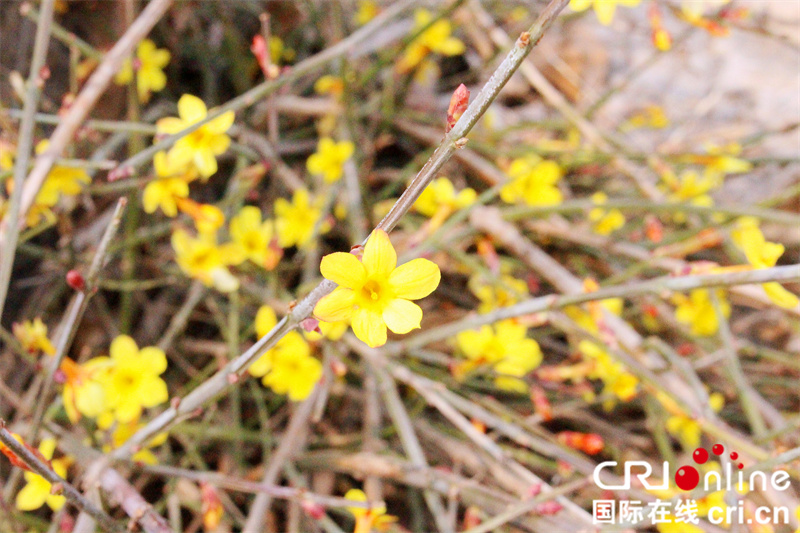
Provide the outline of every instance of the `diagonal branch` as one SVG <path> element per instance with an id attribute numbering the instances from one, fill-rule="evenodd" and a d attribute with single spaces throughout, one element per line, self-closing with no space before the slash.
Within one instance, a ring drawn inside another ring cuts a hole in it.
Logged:
<path id="1" fill-rule="evenodd" d="M 388 232 L 411 207 L 418 197 L 458 147 L 464 145 L 465 137 L 485 112 L 522 62 L 567 4 L 569 0 L 551 0 L 528 31 L 523 33 L 476 97 L 450 132 L 445 135 L 440 145 L 377 227 Z M 299 303 L 269 332 L 244 353 L 232 361 L 185 397 L 144 426 L 125 443 L 111 454 L 111 459 L 122 459 L 130 456 L 138 446 L 142 445 L 154 436 L 193 414 L 198 409 L 236 382 L 252 363 L 303 320 L 311 315 L 316 304 L 319 300 L 334 290 L 337 284 L 325 279 Z"/>
<path id="2" fill-rule="evenodd" d="M 92 516 L 106 531 L 124 532 L 125 528 L 121 526 L 108 515 L 83 496 L 75 487 L 62 478 L 46 463 L 29 450 L 12 435 L 5 427 L 5 421 L 0 420 L 0 441 L 28 466 L 31 471 L 41 476 L 53 485 L 61 488 L 65 497 L 78 508 Z"/>

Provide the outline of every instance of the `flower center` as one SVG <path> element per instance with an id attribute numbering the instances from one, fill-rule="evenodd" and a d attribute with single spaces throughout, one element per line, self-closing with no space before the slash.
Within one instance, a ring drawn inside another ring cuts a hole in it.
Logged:
<path id="1" fill-rule="evenodd" d="M 376 279 L 368 279 L 357 294 L 357 304 L 362 307 L 372 309 L 378 311 L 382 311 L 384 307 L 392 297 L 391 292 L 382 280 Z"/>
<path id="2" fill-rule="evenodd" d="M 373 301 L 376 301 L 380 299 L 380 295 L 381 289 L 380 285 L 374 280 L 371 280 L 366 283 L 362 289 L 363 292 L 366 297 Z"/>

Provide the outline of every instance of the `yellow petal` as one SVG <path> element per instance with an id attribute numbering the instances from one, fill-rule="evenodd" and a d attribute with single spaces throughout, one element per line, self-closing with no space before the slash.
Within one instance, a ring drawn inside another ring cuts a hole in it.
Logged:
<path id="1" fill-rule="evenodd" d="M 141 349 L 139 353 L 139 362 L 142 372 L 144 372 L 155 375 L 159 375 L 165 371 L 167 367 L 167 360 L 164 351 L 158 347 L 150 346 Z"/>
<path id="2" fill-rule="evenodd" d="M 124 335 L 120 335 L 113 340 L 110 347 L 110 354 L 113 360 L 119 360 L 125 358 L 131 358 L 136 356 L 138 352 L 138 347 L 135 341 L 130 336 Z"/>
<path id="3" fill-rule="evenodd" d="M 354 299 L 354 294 L 352 290 L 345 287 L 337 287 L 333 292 L 320 300 L 316 305 L 314 311 L 315 316 L 320 319 L 327 322 L 333 322 L 350 319 L 353 313 Z"/>
<path id="4" fill-rule="evenodd" d="M 353 289 L 358 289 L 362 287 L 366 280 L 366 271 L 363 264 L 354 256 L 350 253 L 336 252 L 325 256 L 321 259 L 320 270 L 323 276 L 341 286 Z"/>
<path id="5" fill-rule="evenodd" d="M 178 109 L 179 115 L 182 120 L 190 125 L 198 122 L 207 116 L 207 108 L 204 102 L 199 98 L 189 94 L 184 94 L 180 99 L 178 103 Z"/>
<path id="6" fill-rule="evenodd" d="M 255 328 L 257 336 L 260 338 L 267 334 L 277 323 L 277 318 L 273 309 L 268 306 L 261 306 L 258 311 L 255 318 Z"/>
<path id="7" fill-rule="evenodd" d="M 608 26 L 613 21 L 613 17 L 616 9 L 616 2 L 608 0 L 604 1 L 596 1 L 594 3 L 594 9 L 601 24 Z"/>
<path id="8" fill-rule="evenodd" d="M 182 120 L 176 117 L 164 117 L 166 118 L 159 119 L 156 123 L 157 131 L 160 133 L 171 134 L 169 135 L 175 134 L 185 129 L 186 125 Z"/>
<path id="9" fill-rule="evenodd" d="M 390 301 L 383 311 L 382 317 L 386 325 L 393 332 L 399 334 L 403 334 L 407 333 L 413 329 L 419 328 L 422 315 L 422 311 L 419 306 L 407 300 L 401 299 L 395 299 Z"/>
<path id="10" fill-rule="evenodd" d="M 352 327 L 355 335 L 369 346 L 374 348 L 385 344 L 387 339 L 387 329 L 382 317 L 379 313 L 365 309 L 359 309 L 353 314 L 352 321 Z"/>
<path id="11" fill-rule="evenodd" d="M 168 390 L 165 382 L 161 379 L 157 377 L 150 377 L 142 380 L 137 391 L 141 405 L 145 407 L 154 407 L 168 400 Z"/>
<path id="12" fill-rule="evenodd" d="M 218 134 L 223 134 L 227 132 L 233 124 L 235 117 L 235 113 L 231 110 L 212 120 L 204 126 L 204 129 L 211 133 Z"/>
<path id="13" fill-rule="evenodd" d="M 362 261 L 368 275 L 377 274 L 383 276 L 388 276 L 396 268 L 397 257 L 396 253 L 386 232 L 382 230 L 375 230 L 371 236 L 365 247 Z"/>
<path id="14" fill-rule="evenodd" d="M 412 300 L 422 298 L 428 295 L 435 290 L 440 281 L 441 275 L 439 267 L 433 262 L 423 258 L 417 258 L 396 268 L 389 276 L 389 284 L 393 290 L 397 298 Z"/>
<path id="15" fill-rule="evenodd" d="M 217 162 L 213 153 L 209 150 L 198 150 L 194 152 L 192 160 L 203 178 L 208 178 L 217 172 Z"/>
<path id="16" fill-rule="evenodd" d="M 770 282 L 762 285 L 765 292 L 772 302 L 781 307 L 792 309 L 796 307 L 800 304 L 800 299 L 777 282 Z"/>
<path id="17" fill-rule="evenodd" d="M 572 10 L 578 12 L 583 11 L 589 8 L 592 4 L 592 0 L 571 0 L 568 7 Z"/>
<path id="18" fill-rule="evenodd" d="M 37 509 L 44 505 L 50 489 L 50 483 L 45 480 L 41 476 L 34 474 L 40 480 L 30 480 L 17 495 L 16 500 L 16 506 L 18 510 L 28 511 Z"/>

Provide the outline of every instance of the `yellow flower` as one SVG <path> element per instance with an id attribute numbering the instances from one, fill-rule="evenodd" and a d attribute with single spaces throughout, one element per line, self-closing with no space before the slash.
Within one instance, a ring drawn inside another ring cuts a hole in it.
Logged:
<path id="1" fill-rule="evenodd" d="M 711 299 L 709 289 L 693 289 L 688 298 L 684 295 L 678 293 L 674 297 L 678 304 L 675 314 L 676 319 L 680 322 L 690 326 L 692 334 L 698 336 L 711 336 L 717 332 L 719 325 L 718 318 Z M 727 318 L 732 310 L 723 291 L 717 288 L 716 293 L 723 316 Z"/>
<path id="2" fill-rule="evenodd" d="M 435 22 L 409 44 L 404 54 L 397 64 L 398 72 L 407 73 L 415 68 L 432 52 L 447 56 L 459 55 L 465 51 L 464 43 L 460 40 L 451 36 L 452 28 L 449 20 L 441 19 Z M 430 23 L 433 17 L 431 13 L 424 9 L 416 9 L 415 14 L 415 22 L 412 32 L 416 32 Z"/>
<path id="3" fill-rule="evenodd" d="M 694 205 L 709 207 L 713 205 L 713 201 L 707 193 L 721 185 L 721 176 L 717 175 L 705 175 L 701 178 L 695 171 L 686 171 L 681 174 L 680 178 L 676 178 L 672 173 L 665 173 L 662 177 L 669 190 L 669 199 L 674 202 L 689 202 Z"/>
<path id="4" fill-rule="evenodd" d="M 276 229 L 279 246 L 286 248 L 293 246 L 304 247 L 310 243 L 314 234 L 314 228 L 321 216 L 322 210 L 319 201 L 310 202 L 309 192 L 305 189 L 298 189 L 293 195 L 291 203 L 285 199 L 279 197 L 275 202 Z M 325 233 L 330 227 L 323 222 L 320 226 L 320 233 Z"/>
<path id="5" fill-rule="evenodd" d="M 397 256 L 387 234 L 382 230 L 374 230 L 365 247 L 361 262 L 352 254 L 341 252 L 332 253 L 322 258 L 320 269 L 323 276 L 339 285 L 335 290 L 317 303 L 314 313 L 320 320 L 332 322 L 350 319 L 354 334 L 372 348 L 385 344 L 387 337 L 387 327 L 395 333 L 402 334 L 419 327 L 422 316 L 421 308 L 410 301 L 422 298 L 430 294 L 438 286 L 441 275 L 438 265 L 426 259 L 418 258 L 397 267 Z"/>
<path id="6" fill-rule="evenodd" d="M 281 251 L 272 245 L 273 237 L 273 222 L 269 220 L 262 221 L 260 210 L 254 206 L 245 206 L 240 211 L 230 222 L 230 234 L 233 244 L 240 247 L 243 255 L 254 263 L 269 270 L 273 269 L 281 258 Z"/>
<path id="7" fill-rule="evenodd" d="M 185 163 L 178 166 L 163 150 L 154 155 L 154 168 L 157 178 L 146 185 L 143 194 L 143 204 L 146 212 L 152 213 L 159 208 L 169 217 L 176 217 L 178 208 L 178 202 L 182 199 L 188 198 L 189 192 L 189 183 L 198 177 L 195 167 Z"/>
<path id="8" fill-rule="evenodd" d="M 262 383 L 271 388 L 276 394 L 287 394 L 291 401 L 299 401 L 305 399 L 310 394 L 322 375 L 322 367 L 319 361 L 311 355 L 310 347 L 301 334 L 296 331 L 289 331 L 273 348 L 269 350 L 250 366 L 248 370 L 250 374 L 256 377 L 262 377 Z M 262 306 L 257 313 L 255 321 L 256 332 L 259 337 L 266 335 L 277 323 L 277 318 L 273 310 L 267 306 Z"/>
<path id="9" fill-rule="evenodd" d="M 759 227 L 757 219 L 750 217 L 742 217 L 737 222 L 737 227 L 732 232 L 732 238 L 734 242 L 745 254 L 749 263 L 756 269 L 769 268 L 774 266 L 785 251 L 783 244 L 767 242 Z M 789 308 L 796 307 L 800 302 L 797 296 L 787 290 L 777 282 L 769 282 L 762 285 L 768 297 L 776 304 L 782 307 Z"/>
<path id="10" fill-rule="evenodd" d="M 36 510 L 46 503 L 54 511 L 58 511 L 64 504 L 66 500 L 64 496 L 51 494 L 52 484 L 41 476 L 33 472 L 26 471 L 23 476 L 27 482 L 17 495 L 15 502 L 17 509 L 24 511 Z M 48 460 L 52 459 L 56 446 L 56 440 L 48 438 L 41 441 L 39 448 L 40 453 Z M 66 477 L 70 459 L 62 458 L 50 461 L 54 471 L 62 478 Z"/>
<path id="11" fill-rule="evenodd" d="M 414 205 L 415 209 L 422 214 L 430 218 L 437 216 L 445 217 L 455 211 L 470 205 L 475 201 L 477 194 L 475 190 L 467 187 L 460 191 L 456 194 L 455 189 L 451 181 L 445 177 L 440 177 L 430 183 L 420 195 Z"/>
<path id="12" fill-rule="evenodd" d="M 82 190 L 83 186 L 90 183 L 91 179 L 86 171 L 80 168 L 54 165 L 42 185 L 35 199 L 35 203 L 42 206 L 51 207 L 55 206 L 58 202 L 59 198 L 64 195 L 71 196 L 79 194 Z M 48 147 L 49 141 L 45 140 L 38 143 L 35 150 L 37 154 L 42 154 Z"/>
<path id="13" fill-rule="evenodd" d="M 529 294 L 528 287 L 525 281 L 517 279 L 511 276 L 503 274 L 499 277 L 498 283 L 490 284 L 477 275 L 469 279 L 468 286 L 469 288 L 481 302 L 478 308 L 479 313 L 487 313 L 495 309 L 509 306 L 518 302 Z"/>
<path id="14" fill-rule="evenodd" d="M 696 420 L 681 414 L 673 414 L 666 420 L 666 428 L 669 433 L 676 437 L 686 450 L 693 450 L 699 446 L 702 433 L 702 429 L 699 422 Z M 709 396 L 709 404 L 714 412 L 719 412 L 724 405 L 724 396 L 716 391 Z"/>
<path id="15" fill-rule="evenodd" d="M 226 266 L 241 263 L 244 259 L 238 246 L 232 245 L 218 246 L 214 235 L 210 233 L 202 233 L 196 238 L 191 237 L 186 231 L 179 229 L 173 233 L 171 241 L 176 254 L 176 261 L 181 269 L 190 277 L 200 280 L 207 286 L 213 286 L 222 292 L 231 292 L 238 289 L 240 283 L 230 272 Z"/>
<path id="16" fill-rule="evenodd" d="M 233 123 L 235 116 L 234 111 L 228 111 L 177 141 L 169 151 L 168 156 L 173 164 L 178 166 L 192 163 L 203 178 L 207 178 L 217 172 L 217 165 L 216 156 L 220 155 L 226 151 L 230 144 L 230 138 L 226 133 Z M 163 134 L 175 134 L 205 119 L 208 113 L 205 103 L 194 95 L 184 94 L 178 102 L 179 118 L 173 117 L 168 117 L 158 120 L 156 124 L 158 133 Z"/>
<path id="17" fill-rule="evenodd" d="M 332 183 L 337 181 L 342 177 L 344 164 L 352 155 L 354 151 L 354 144 L 349 141 L 344 141 L 337 143 L 327 137 L 322 137 L 318 144 L 317 151 L 308 158 L 307 163 L 307 168 L 310 173 L 314 175 L 321 175 L 326 183 Z"/>
<path id="18" fill-rule="evenodd" d="M 344 91 L 344 83 L 341 77 L 329 75 L 324 75 L 317 80 L 314 85 L 314 90 L 319 94 L 329 94 L 338 97 L 342 95 Z"/>
<path id="19" fill-rule="evenodd" d="M 372 0 L 359 0 L 357 12 L 355 16 L 355 22 L 359 25 L 364 25 L 375 17 L 379 12 L 379 6 Z"/>
<path id="20" fill-rule="evenodd" d="M 614 395 L 622 401 L 629 401 L 637 395 L 638 378 L 626 371 L 624 366 L 615 361 L 607 351 L 600 345 L 591 341 L 583 340 L 578 343 L 578 350 L 589 360 L 594 364 L 593 370 L 586 376 L 592 379 L 598 379 L 604 382 L 604 392 Z"/>
<path id="21" fill-rule="evenodd" d="M 520 378 L 541 364 L 542 355 L 538 342 L 527 337 L 527 328 L 513 320 L 503 320 L 491 326 L 486 325 L 477 330 L 464 331 L 456 334 L 456 341 L 459 351 L 469 360 L 456 368 L 456 375 L 461 374 L 483 364 L 492 365 L 496 373 L 495 384 L 501 389 L 525 393 L 529 388 Z"/>
<path id="22" fill-rule="evenodd" d="M 636 112 L 621 126 L 621 131 L 629 131 L 634 129 L 643 128 L 662 129 L 668 126 L 670 122 L 664 111 L 660 106 L 654 105 L 648 105 L 643 109 Z"/>
<path id="23" fill-rule="evenodd" d="M 270 58 L 273 64 L 277 65 L 283 62 L 292 61 L 295 57 L 295 52 L 293 49 L 286 47 L 282 39 L 275 35 L 271 35 L 269 41 Z"/>
<path id="24" fill-rule="evenodd" d="M 356 519 L 356 525 L 353 533 L 370 533 L 374 528 L 384 532 L 391 524 L 397 520 L 395 516 L 386 514 L 386 509 L 385 505 L 381 504 L 368 509 L 359 507 L 347 507 L 347 509 Z M 351 489 L 343 496 L 347 499 L 359 502 L 368 502 L 366 495 L 361 489 Z"/>
<path id="25" fill-rule="evenodd" d="M 608 211 L 599 207 L 596 207 L 589 211 L 589 220 L 593 222 L 593 229 L 595 233 L 602 235 L 608 235 L 620 228 L 625 224 L 625 217 L 619 209 L 612 209 Z M 607 195 L 602 192 L 597 192 L 591 196 L 593 204 L 601 205 L 607 202 Z"/>
<path id="26" fill-rule="evenodd" d="M 167 79 L 162 69 L 169 63 L 171 55 L 167 49 L 157 49 L 155 43 L 149 39 L 145 39 L 138 44 L 135 61 L 136 65 L 137 89 L 139 101 L 143 103 L 148 101 L 152 92 L 158 92 L 164 89 Z M 124 85 L 132 82 L 134 70 L 130 59 L 125 62 L 115 78 L 117 84 Z"/>
<path id="27" fill-rule="evenodd" d="M 108 377 L 104 384 L 108 408 L 113 411 L 115 419 L 122 423 L 130 423 L 138 420 L 144 408 L 156 406 L 168 400 L 168 390 L 165 382 L 159 377 L 167 368 L 167 359 L 162 349 L 153 346 L 140 349 L 130 336 L 120 335 L 112 341 L 110 348 L 110 360 L 112 364 Z"/>
<path id="28" fill-rule="evenodd" d="M 12 330 L 14 335 L 20 343 L 25 351 L 32 354 L 41 351 L 48 355 L 55 355 L 55 349 L 47 336 L 47 327 L 43 322 L 39 316 L 32 321 L 27 320 L 21 323 L 13 323 Z"/>
<path id="29" fill-rule="evenodd" d="M 135 420 L 128 423 L 118 423 L 111 433 L 110 444 L 103 447 L 104 452 L 108 453 L 112 450 L 120 447 L 132 437 L 143 425 Z M 137 452 L 131 457 L 134 461 L 150 465 L 157 464 L 157 459 L 151 449 L 161 445 L 166 442 L 168 435 L 166 432 L 162 432 L 149 441 Z"/>
<path id="30" fill-rule="evenodd" d="M 562 195 L 556 184 L 562 176 L 563 172 L 556 162 L 542 160 L 538 155 L 531 155 L 513 160 L 508 171 L 511 180 L 501 188 L 500 195 L 502 200 L 508 203 L 524 202 L 528 205 L 537 206 L 558 205 L 562 200 Z"/>
<path id="31" fill-rule="evenodd" d="M 104 385 L 107 381 L 113 362 L 107 357 L 95 357 L 83 363 L 79 364 L 68 358 L 63 359 L 60 369 L 64 376 L 63 399 L 64 408 L 69 419 L 73 424 L 78 422 L 82 415 L 91 418 L 97 418 L 106 413 L 108 409 Z"/>
<path id="32" fill-rule="evenodd" d="M 642 0 L 571 0 L 569 6 L 574 11 L 579 12 L 587 9 L 593 7 L 599 21 L 604 25 L 608 25 L 612 22 L 617 4 L 627 7 L 633 7 L 639 4 Z"/>

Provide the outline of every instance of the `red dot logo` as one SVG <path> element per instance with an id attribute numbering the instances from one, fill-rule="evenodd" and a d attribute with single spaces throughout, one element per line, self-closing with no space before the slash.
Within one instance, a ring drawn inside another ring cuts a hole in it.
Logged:
<path id="1" fill-rule="evenodd" d="M 737 459 L 738 459 L 738 453 L 734 451 L 735 452 L 731 452 L 730 457 L 731 460 L 734 461 Z"/>
<path id="2" fill-rule="evenodd" d="M 714 444 L 712 448 L 712 452 L 716 455 L 718 456 L 723 454 L 724 450 L 724 448 L 722 444 Z"/>
<path id="3" fill-rule="evenodd" d="M 709 457 L 708 451 L 703 448 L 697 448 L 693 453 L 693 459 L 696 464 L 705 464 Z"/>
<path id="4" fill-rule="evenodd" d="M 698 485 L 700 477 L 697 469 L 691 466 L 683 466 L 676 471 L 675 478 L 675 484 L 681 489 L 685 491 L 689 491 L 693 489 Z"/>
<path id="5" fill-rule="evenodd" d="M 739 463 L 738 465 L 738 469 L 741 469 L 739 470 L 743 469 L 743 463 Z"/>

